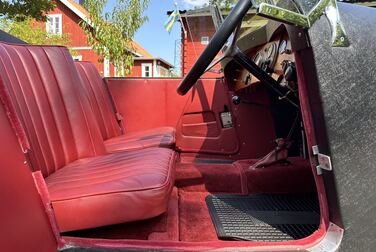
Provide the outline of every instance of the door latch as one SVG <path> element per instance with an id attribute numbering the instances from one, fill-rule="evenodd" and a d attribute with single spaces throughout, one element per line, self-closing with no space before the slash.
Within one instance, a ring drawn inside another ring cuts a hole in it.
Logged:
<path id="1" fill-rule="evenodd" d="M 323 154 L 320 153 L 318 145 L 316 145 L 312 147 L 313 155 L 315 155 L 317 157 L 317 161 L 318 165 L 316 167 L 317 173 L 318 175 L 322 175 L 323 171 L 322 170 L 332 171 L 332 167 L 331 158 L 330 156 Z"/>

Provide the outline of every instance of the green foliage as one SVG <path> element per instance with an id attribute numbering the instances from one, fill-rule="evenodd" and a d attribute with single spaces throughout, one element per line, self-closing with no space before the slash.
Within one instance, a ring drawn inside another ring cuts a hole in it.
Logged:
<path id="1" fill-rule="evenodd" d="M 117 0 L 117 1 L 111 12 L 104 13 L 104 8 L 107 4 L 107 0 L 85 0 L 85 7 L 90 14 L 90 20 L 81 21 L 81 26 L 84 30 L 87 36 L 89 45 L 95 49 L 99 55 L 110 60 L 115 65 L 118 75 L 130 75 L 133 64 L 133 53 L 134 49 L 132 45 L 132 40 L 137 30 L 148 20 L 143 14 L 149 4 L 149 0 Z"/>
<path id="2" fill-rule="evenodd" d="M 238 0 L 209 0 L 209 3 L 207 4 L 195 6 L 194 9 L 198 9 L 206 7 L 208 7 L 209 5 L 213 5 L 217 4 L 222 10 L 229 10 L 236 4 Z"/>
<path id="3" fill-rule="evenodd" d="M 0 0 L 0 17 L 11 19 L 19 21 L 25 20 L 27 18 L 33 18 L 39 21 L 46 21 L 46 13 L 47 13 L 55 8 L 55 3 L 51 0 Z"/>
<path id="4" fill-rule="evenodd" d="M 231 9 L 231 8 L 235 3 L 236 5 L 237 0 L 210 0 L 209 3 L 209 4 L 213 5 L 211 4 L 217 4 L 222 8 L 227 9 Z"/>
<path id="5" fill-rule="evenodd" d="M 30 18 L 27 18 L 22 21 L 11 20 L 2 18 L 0 20 L 0 29 L 26 42 L 31 44 L 48 45 L 61 45 L 65 46 L 69 45 L 70 41 L 70 37 L 66 34 L 62 35 L 55 35 L 49 34 L 40 26 L 36 24 L 37 23 Z M 70 53 L 75 54 L 74 51 Z"/>

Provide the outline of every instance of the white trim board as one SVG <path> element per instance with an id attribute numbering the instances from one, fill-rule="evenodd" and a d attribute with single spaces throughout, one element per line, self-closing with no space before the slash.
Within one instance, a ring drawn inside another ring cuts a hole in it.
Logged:
<path id="1" fill-rule="evenodd" d="M 89 46 L 85 46 L 87 47 L 70 47 L 70 49 L 75 50 L 92 50 L 93 48 Z"/>
<path id="2" fill-rule="evenodd" d="M 70 9 L 83 20 L 87 22 L 89 21 L 88 17 L 82 12 L 71 3 L 69 1 L 65 0 L 60 0 L 60 2 L 67 6 Z"/>

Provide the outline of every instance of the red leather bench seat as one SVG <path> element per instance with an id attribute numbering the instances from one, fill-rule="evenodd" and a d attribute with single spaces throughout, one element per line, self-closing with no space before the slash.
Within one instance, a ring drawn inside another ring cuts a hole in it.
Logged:
<path id="1" fill-rule="evenodd" d="M 104 83 L 98 71 L 93 63 L 89 62 L 75 62 L 76 66 L 81 77 L 83 86 L 91 103 L 94 114 L 100 128 L 101 132 L 107 151 L 110 152 L 124 151 L 152 147 L 161 147 L 172 148 L 175 144 L 175 129 L 171 127 L 164 127 L 136 132 L 126 132 L 125 134 L 121 134 L 121 129 L 118 124 L 116 118 L 110 95 L 106 88 Z"/>
<path id="2" fill-rule="evenodd" d="M 32 169 L 41 171 L 44 175 L 61 232 L 114 224 L 154 217 L 166 211 L 168 199 L 174 183 L 174 174 L 175 152 L 169 149 L 155 148 L 110 154 L 106 152 L 102 137 L 89 102 L 80 82 L 80 78 L 71 56 L 65 47 L 47 46 L 12 45 L 0 43 L 0 65 L 1 89 L 11 98 L 5 106 L 12 106 L 16 112 L 14 116 L 18 117 L 30 143 L 28 155 Z"/>
<path id="3" fill-rule="evenodd" d="M 68 165 L 46 178 L 46 179 L 56 215 L 59 216 L 58 223 L 62 230 L 77 230 L 83 227 L 88 228 L 146 219 L 155 216 L 159 215 L 165 211 L 174 182 L 174 169 L 165 169 L 174 166 L 174 153 L 168 149 L 156 148 L 151 148 L 119 155 L 119 153 L 79 160 Z"/>
<path id="4" fill-rule="evenodd" d="M 156 147 L 172 148 L 175 144 L 175 129 L 170 127 L 163 127 L 141 131 L 127 133 L 113 138 L 111 138 L 105 141 L 105 147 L 108 152 L 116 152 L 120 151 L 129 150 L 139 149 L 151 147 Z"/>

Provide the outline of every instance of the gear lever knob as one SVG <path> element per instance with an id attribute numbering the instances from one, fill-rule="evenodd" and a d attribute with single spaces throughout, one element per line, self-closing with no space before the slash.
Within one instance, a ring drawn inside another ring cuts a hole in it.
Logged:
<path id="1" fill-rule="evenodd" d="M 238 96 L 233 96 L 232 99 L 233 104 L 235 105 L 239 105 L 241 102 L 241 98 Z"/>

